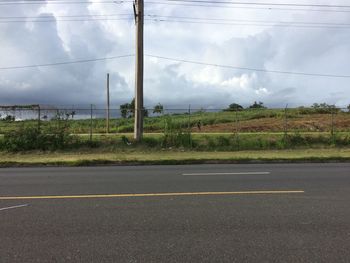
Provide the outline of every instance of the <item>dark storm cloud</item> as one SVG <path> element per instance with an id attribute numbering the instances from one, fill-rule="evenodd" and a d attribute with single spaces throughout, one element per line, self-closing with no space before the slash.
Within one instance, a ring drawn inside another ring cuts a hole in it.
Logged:
<path id="1" fill-rule="evenodd" d="M 150 54 L 227 65 L 286 71 L 350 75 L 350 29 L 265 27 L 243 26 L 238 27 L 194 24 L 160 23 L 149 21 L 145 26 L 145 51 Z M 260 100 L 272 106 L 311 104 L 315 102 L 327 102 L 343 106 L 350 103 L 349 79 L 339 78 L 300 76 L 227 69 L 215 67 L 189 64 L 145 58 L 145 104 L 151 106 L 159 102 L 172 107 L 188 107 L 189 103 L 195 107 L 224 107 L 233 102 L 247 105 L 256 100 Z M 44 4 L 27 6 L 9 7 L 0 9 L 0 16 L 35 16 L 37 20 L 42 16 L 51 16 L 59 21 L 48 23 L 0 23 L 0 67 L 67 61 L 123 55 L 134 53 L 134 26 L 132 21 L 61 22 L 59 15 L 129 13 L 133 11 L 130 5 L 105 5 L 101 4 L 79 5 L 57 5 Z M 108 71 L 111 75 L 111 94 L 113 106 L 132 100 L 134 89 L 134 57 L 124 59 L 69 65 L 0 71 L 0 104 L 37 103 L 67 105 L 92 103 L 102 105 L 105 100 L 105 78 Z M 268 12 L 249 10 L 224 10 L 189 8 L 185 10 L 176 6 L 148 5 L 146 12 L 169 15 L 184 15 L 246 19 L 285 20 L 349 23 L 350 19 L 349 13 L 288 12 Z"/>

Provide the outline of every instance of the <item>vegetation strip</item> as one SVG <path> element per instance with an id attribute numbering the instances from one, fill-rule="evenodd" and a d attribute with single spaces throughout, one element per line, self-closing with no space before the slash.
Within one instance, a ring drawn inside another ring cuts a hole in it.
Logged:
<path id="1" fill-rule="evenodd" d="M 91 115 L 89 119 L 78 119 L 79 109 L 69 111 L 62 109 L 43 109 L 32 112 L 32 120 L 28 117 L 18 118 L 16 110 L 19 106 L 0 112 L 0 141 L 0 151 L 15 152 L 23 152 L 36 150 L 49 151 L 80 149 L 98 149 L 102 151 L 145 150 L 182 149 L 200 151 L 235 151 L 310 148 L 321 147 L 350 147 L 350 109 L 338 109 L 333 105 L 323 104 L 314 104 L 312 108 L 282 109 L 266 109 L 262 102 L 256 102 L 245 110 L 241 105 L 233 103 L 223 111 L 208 112 L 204 110 L 172 111 L 166 112 L 161 105 L 156 105 L 152 115 L 145 118 L 145 135 L 141 143 L 134 141 L 131 133 L 133 129 L 133 102 L 121 106 L 120 111 L 123 117 L 111 119 L 111 134 L 106 134 L 106 123 L 102 115 L 96 115 L 95 120 Z M 91 114 L 90 110 L 88 112 L 80 108 L 80 114 Z"/>
<path id="2" fill-rule="evenodd" d="M 59 160 L 42 161 L 36 160 L 28 162 L 29 161 L 0 161 L 0 167 L 4 168 L 9 167 L 32 167 L 65 166 L 73 167 L 86 166 L 115 165 L 174 165 L 197 164 L 239 164 L 274 163 L 327 163 L 350 162 L 350 157 L 320 157 L 315 156 L 311 157 L 291 158 L 234 158 L 210 159 L 206 158 L 200 159 L 169 159 L 149 160 L 135 159 L 125 160 L 103 159 L 93 159 Z"/>

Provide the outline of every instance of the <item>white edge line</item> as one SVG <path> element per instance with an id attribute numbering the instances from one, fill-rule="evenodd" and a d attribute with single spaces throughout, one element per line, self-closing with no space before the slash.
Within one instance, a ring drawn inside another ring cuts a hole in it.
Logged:
<path id="1" fill-rule="evenodd" d="M 269 172 L 235 172 L 231 173 L 186 173 L 182 174 L 183 176 L 200 175 L 266 175 L 271 173 Z"/>
<path id="2" fill-rule="evenodd" d="M 0 208 L 0 211 L 12 209 L 24 207 L 28 206 L 28 204 L 22 204 L 24 205 L 20 205 L 8 207 Z"/>

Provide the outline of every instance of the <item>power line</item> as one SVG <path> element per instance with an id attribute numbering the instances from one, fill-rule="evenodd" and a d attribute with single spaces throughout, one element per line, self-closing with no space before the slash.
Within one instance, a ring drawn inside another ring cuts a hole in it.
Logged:
<path id="1" fill-rule="evenodd" d="M 0 17 L 0 23 L 15 22 L 44 22 L 67 21 L 88 21 L 111 20 L 128 20 L 132 18 L 134 14 L 83 14 L 79 15 L 61 15 L 55 16 L 51 15 L 31 16 L 12 16 Z M 335 26 L 340 26 L 341 29 L 346 26 L 350 26 L 350 23 L 341 23 L 319 22 L 297 21 L 284 21 L 262 20 L 233 19 L 221 18 L 196 17 L 184 16 L 168 16 L 153 14 L 146 14 L 145 16 L 152 18 L 147 21 L 174 22 L 187 22 L 198 21 L 203 22 L 209 21 L 232 22 L 264 23 L 273 24 L 286 24 L 289 26 L 294 24 L 301 25 L 312 25 Z M 231 23 L 214 23 L 219 24 L 235 25 L 237 24 Z M 69 19 L 61 20 L 55 18 L 78 18 L 76 19 Z M 37 19 L 35 20 L 23 20 L 25 19 Z M 122 18 L 115 19 L 115 17 L 120 17 L 124 17 Z M 88 19 L 79 19 L 86 17 Z M 13 20 L 15 19 L 24 19 L 22 20 Z M 177 20 L 173 20 L 175 19 L 181 19 L 181 21 Z M 157 19 L 159 18 L 166 18 L 164 19 Z M 172 20 L 165 20 L 167 19 L 172 19 Z M 242 25 L 241 23 L 236 25 Z"/>
<path id="2" fill-rule="evenodd" d="M 334 29 L 350 29 L 350 24 L 322 23 L 311 23 L 309 24 L 305 22 L 286 22 L 282 21 L 260 22 L 253 23 L 253 20 L 249 21 L 245 20 L 231 20 L 236 22 L 215 22 L 211 19 L 207 19 L 210 21 L 196 21 L 196 19 L 185 20 L 163 19 L 153 18 L 151 19 L 145 19 L 145 21 L 158 22 L 165 22 L 195 24 L 223 25 L 224 26 L 244 26 L 267 27 L 282 27 L 305 28 L 321 28 Z M 101 18 L 79 19 L 48 19 L 26 20 L 0 20 L 0 24 L 19 23 L 39 23 L 62 22 L 84 22 L 107 21 L 131 21 L 134 19 L 131 17 L 128 18 Z M 240 23 L 240 21 L 244 22 L 246 21 L 250 23 Z M 159 17 L 153 15 L 150 17 Z M 229 20 L 223 20 L 221 21 L 231 21 Z"/>
<path id="3" fill-rule="evenodd" d="M 289 8 L 269 7 L 262 7 L 242 6 L 233 6 L 209 4 L 200 4 L 182 3 L 168 2 L 148 1 L 147 4 L 151 4 L 170 5 L 180 6 L 195 7 L 203 7 L 227 9 L 247 9 L 258 10 L 279 11 L 297 11 L 318 12 L 330 12 L 345 13 L 349 13 L 350 11 L 350 10 L 342 10 L 322 9 L 314 9 L 294 8 Z"/>
<path id="4" fill-rule="evenodd" d="M 215 22 L 197 21 L 181 20 L 177 20 L 157 19 L 145 19 L 145 21 L 162 22 L 182 23 L 193 24 L 205 24 L 214 25 L 235 26 L 244 26 L 265 27 L 278 27 L 297 28 L 316 29 L 316 28 L 320 29 L 324 28 L 329 29 L 350 29 L 350 26 L 335 26 L 307 25 L 303 25 L 283 24 L 279 24 L 249 23 L 235 23 Z"/>
<path id="5" fill-rule="evenodd" d="M 341 5 L 319 4 L 308 4 L 286 3 L 282 3 L 260 2 L 251 2 L 229 1 L 221 1 L 199 0 L 164 0 L 164 2 L 148 2 L 146 3 L 169 4 L 179 4 L 175 2 L 189 4 L 194 3 L 205 4 L 208 6 L 213 4 L 230 5 L 243 5 L 248 6 L 252 5 L 257 6 L 281 6 L 302 7 L 306 7 L 329 8 L 350 8 L 350 5 Z M 115 4 L 132 3 L 132 0 L 114 0 L 116 1 L 111 0 L 91 1 L 80 1 L 74 0 L 76 1 L 54 0 L 22 0 L 20 1 L 6 0 L 0 2 L 0 5 L 9 5 L 32 4 L 44 4 L 48 3 L 53 4 L 83 4 L 100 3 Z"/>
<path id="6" fill-rule="evenodd" d="M 131 54 L 128 54 L 130 55 L 124 55 L 108 57 L 99 58 L 89 59 L 85 59 L 72 61 L 68 61 L 52 63 L 38 64 L 28 65 L 18 66 L 4 67 L 0 67 L 0 70 L 7 70 L 18 69 L 33 68 L 40 67 L 57 66 L 61 65 L 74 64 L 91 62 L 102 61 L 116 59 L 129 57 L 133 57 L 135 55 Z"/>
<path id="7" fill-rule="evenodd" d="M 250 2 L 230 1 L 220 1 L 200 0 L 163 0 L 166 2 L 174 2 L 195 3 L 199 3 L 214 4 L 218 4 L 239 5 L 246 5 L 267 6 L 283 6 L 304 7 L 308 7 L 327 8 L 350 8 L 350 5 L 340 5 L 320 4 L 307 4 L 287 3 L 282 3 L 262 2 Z"/>
<path id="8" fill-rule="evenodd" d="M 105 14 L 107 15 L 101 14 L 83 14 L 81 15 L 56 15 L 53 17 L 60 18 L 65 18 L 84 17 L 106 17 L 123 16 L 133 16 L 133 14 Z M 54 16 L 52 15 L 41 15 L 39 16 L 4 16 L 0 17 L 0 19 L 30 19 L 47 18 L 51 18 Z"/>
<path id="9" fill-rule="evenodd" d="M 265 7 L 239 6 L 229 6 L 224 4 L 218 5 L 219 2 L 213 1 L 208 1 L 208 3 L 204 3 L 200 4 L 201 2 L 180 1 L 171 0 L 175 2 L 166 1 L 168 2 L 149 1 L 144 4 L 153 4 L 170 5 L 203 7 L 218 8 L 225 8 L 244 9 L 267 10 L 271 11 L 275 10 L 280 11 L 297 11 L 320 12 L 334 12 L 349 13 L 350 10 L 343 10 L 321 9 L 313 9 L 291 8 L 279 8 L 276 6 L 282 6 L 282 4 L 274 4 L 274 6 Z M 46 0 L 45 2 L 41 0 L 19 1 L 12 1 L 8 1 L 0 2 L 0 5 L 4 5 L 39 4 L 49 3 L 52 4 L 91 4 L 95 3 L 106 4 L 118 4 L 131 3 L 134 2 L 130 0 L 112 1 L 63 1 L 52 0 L 50 1 Z M 339 5 L 338 7 L 350 8 L 350 6 L 344 5 Z M 338 6 L 332 5 L 326 5 L 333 8 Z M 319 6 L 320 5 L 307 5 L 311 7 Z M 248 4 L 242 2 L 241 5 Z M 299 6 L 307 6 L 301 4 Z M 292 5 L 297 6 L 297 3 Z M 261 5 L 265 3 L 259 3 Z"/>
<path id="10" fill-rule="evenodd" d="M 344 26 L 350 26 L 350 23 L 342 23 L 320 22 L 298 21 L 284 21 L 262 20 L 255 20 L 239 19 L 217 18 L 200 17 L 182 16 L 168 16 L 153 14 L 145 14 L 145 16 L 152 18 L 161 18 L 180 19 L 191 20 L 210 21 L 241 22 L 264 23 L 294 24 L 321 25 Z M 93 14 L 59 15 L 51 15 L 29 16 L 6 16 L 0 17 L 0 20 L 10 20 L 10 23 L 14 19 L 35 19 L 58 18 L 81 18 L 86 17 L 90 19 L 95 19 L 95 17 L 101 18 L 116 17 L 133 16 L 133 14 L 128 14 Z"/>
<path id="11" fill-rule="evenodd" d="M 323 25 L 342 26 L 350 26 L 350 24 L 348 23 L 340 23 L 320 22 L 299 21 L 282 21 L 262 20 L 257 20 L 237 19 L 217 18 L 198 17 L 182 16 L 168 16 L 153 14 L 147 14 L 145 15 L 151 18 L 160 18 L 181 19 L 190 20 L 211 21 L 221 21 L 242 22 L 263 23 L 269 23 L 290 24 L 296 24 L 317 25 Z"/>
<path id="12" fill-rule="evenodd" d="M 314 76 L 321 77 L 344 78 L 350 78 L 350 75 L 323 74 L 319 73 L 294 72 L 290 71 L 270 70 L 254 68 L 246 67 L 241 67 L 229 65 L 216 64 L 190 60 L 180 59 L 161 56 L 154 55 L 150 54 L 145 54 L 145 56 L 160 59 L 179 62 L 183 63 L 187 63 L 199 65 L 210 66 L 224 68 L 240 70 L 246 70 L 260 72 L 271 73 L 286 74 L 293 75 Z M 99 58 L 91 59 L 87 59 L 71 61 L 58 62 L 54 63 L 37 64 L 18 66 L 4 67 L 0 67 L 0 70 L 5 70 L 20 69 L 42 67 L 55 66 L 71 64 L 85 63 L 92 62 L 109 60 L 129 57 L 133 57 L 135 54 L 127 54 L 129 55 L 124 55 L 108 57 Z"/>
<path id="13" fill-rule="evenodd" d="M 0 24 L 17 23 L 24 23 L 28 22 L 37 23 L 58 22 L 81 22 L 100 21 L 131 21 L 134 19 L 132 18 L 101 18 L 99 19 L 60 19 L 42 20 L 20 20 L 2 21 L 0 19 Z"/>
<path id="14" fill-rule="evenodd" d="M 286 71 L 272 70 L 260 69 L 256 68 L 242 67 L 227 65 L 208 63 L 197 61 L 173 58 L 161 56 L 158 56 L 150 54 L 145 54 L 145 56 L 166 60 L 174 61 L 178 62 L 194 64 L 200 65 L 217 67 L 224 68 L 240 70 L 245 70 L 258 72 L 271 73 L 285 74 L 292 75 L 313 76 L 322 77 L 343 78 L 350 78 L 350 75 L 342 75 L 328 74 L 314 73 L 296 72 Z"/>
<path id="15" fill-rule="evenodd" d="M 106 0 L 102 1 L 57 1 L 51 0 L 53 1 L 20 1 L 22 2 L 12 1 L 0 2 L 0 5 L 31 5 L 46 4 L 48 3 L 57 5 L 62 4 L 91 4 L 95 3 L 102 4 L 120 4 L 129 3 L 133 2 L 128 0 L 116 1 L 110 1 Z"/>

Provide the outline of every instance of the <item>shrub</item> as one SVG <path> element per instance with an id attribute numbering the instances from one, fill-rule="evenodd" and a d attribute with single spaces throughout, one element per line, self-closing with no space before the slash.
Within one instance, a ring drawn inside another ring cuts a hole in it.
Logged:
<path id="1" fill-rule="evenodd" d="M 230 104 L 228 108 L 223 111 L 242 111 L 243 109 L 244 108 L 240 105 L 236 103 L 231 103 L 233 104 Z"/>
<path id="2" fill-rule="evenodd" d="M 11 115 L 7 115 L 7 116 L 1 119 L 0 120 L 7 122 L 14 122 L 15 120 L 15 116 Z M 1 114 L 0 116 L 1 118 Z"/>
<path id="3" fill-rule="evenodd" d="M 167 117 L 165 120 L 164 134 L 162 142 L 162 147 L 170 147 L 174 146 L 179 147 L 192 147 L 192 141 L 191 132 L 188 130 L 183 130 L 178 124 L 174 123 L 170 117 Z"/>
<path id="4" fill-rule="evenodd" d="M 334 105 L 330 105 L 326 103 L 320 103 L 322 104 L 314 103 L 311 107 L 314 111 L 316 113 L 323 114 L 327 114 L 339 112 L 339 109 Z"/>
<path id="5" fill-rule="evenodd" d="M 131 145 L 131 143 L 127 137 L 123 135 L 121 138 L 122 142 L 126 145 Z"/>
<path id="6" fill-rule="evenodd" d="M 151 137 L 144 137 L 142 140 L 142 142 L 145 146 L 150 147 L 157 147 L 161 145 L 161 143 L 157 138 Z"/>
<path id="7" fill-rule="evenodd" d="M 4 134 L 4 136 L 1 147 L 2 145 L 3 150 L 14 151 L 22 151 L 36 149 L 38 148 L 40 139 L 40 134 L 36 128 L 20 128 L 20 129 L 14 132 L 9 132 Z"/>
<path id="8" fill-rule="evenodd" d="M 65 126 L 48 129 L 47 133 L 44 133 L 36 127 L 22 127 L 15 131 L 9 132 L 4 134 L 4 137 L 0 146 L 2 150 L 17 152 L 19 151 L 40 150 L 55 150 L 73 147 L 82 144 L 78 137 L 70 135 Z"/>
<path id="9" fill-rule="evenodd" d="M 163 105 L 159 103 L 158 104 L 154 106 L 153 113 L 156 114 L 162 114 L 164 111 Z"/>
<path id="10" fill-rule="evenodd" d="M 308 114 L 312 114 L 316 113 L 314 109 L 312 108 L 307 108 L 303 106 L 299 107 L 298 106 L 298 110 L 299 114 L 303 114 L 304 115 Z"/>
<path id="11" fill-rule="evenodd" d="M 133 98 L 131 102 L 120 105 L 120 110 L 122 118 L 133 118 L 135 115 L 135 98 Z M 144 117 L 148 117 L 148 112 L 143 106 L 142 111 Z"/>
<path id="12" fill-rule="evenodd" d="M 221 136 L 217 137 L 217 145 L 221 147 L 229 146 L 231 145 L 230 138 L 224 136 Z"/>
<path id="13" fill-rule="evenodd" d="M 248 107 L 251 109 L 265 109 L 266 107 L 265 108 L 264 103 L 259 101 L 260 102 L 256 102 L 256 101 L 251 105 Z"/>

